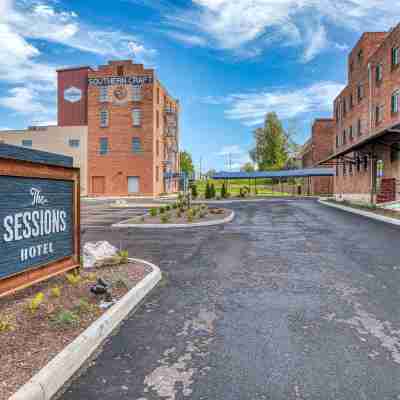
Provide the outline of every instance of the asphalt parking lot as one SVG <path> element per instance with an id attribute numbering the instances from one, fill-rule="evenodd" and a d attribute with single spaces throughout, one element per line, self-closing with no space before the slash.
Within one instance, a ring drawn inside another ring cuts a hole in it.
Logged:
<path id="1" fill-rule="evenodd" d="M 110 224 L 126 218 L 130 210 L 112 210 L 105 204 L 83 205 L 83 241 L 106 240 L 129 251 L 130 255 L 146 259 L 159 265 L 164 274 L 164 279 L 137 311 L 125 321 L 117 333 L 106 342 L 103 351 L 92 365 L 75 380 L 61 398 L 67 400 L 129 399 L 134 400 L 226 399 L 233 400 L 283 399 L 319 400 L 387 400 L 400 399 L 400 228 L 325 207 L 313 201 L 277 200 L 258 203 L 241 203 L 229 205 L 236 213 L 235 221 L 225 226 L 170 230 L 110 230 Z"/>

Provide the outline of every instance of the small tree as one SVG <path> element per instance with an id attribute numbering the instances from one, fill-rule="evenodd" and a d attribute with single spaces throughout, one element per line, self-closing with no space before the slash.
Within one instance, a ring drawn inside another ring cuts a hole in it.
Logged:
<path id="1" fill-rule="evenodd" d="M 220 194 L 221 198 L 225 198 L 227 193 L 225 192 L 227 192 L 226 189 L 225 183 L 224 181 L 221 187 Z"/>
<path id="2" fill-rule="evenodd" d="M 206 199 L 210 199 L 211 197 L 211 188 L 209 182 L 207 181 L 205 189 L 205 197 Z"/>
<path id="3" fill-rule="evenodd" d="M 216 196 L 216 192 L 215 187 L 213 183 L 211 183 L 210 188 L 210 198 L 215 198 Z"/>
<path id="4" fill-rule="evenodd" d="M 193 199 L 196 199 L 198 196 L 197 186 L 194 183 L 191 188 L 191 194 Z"/>

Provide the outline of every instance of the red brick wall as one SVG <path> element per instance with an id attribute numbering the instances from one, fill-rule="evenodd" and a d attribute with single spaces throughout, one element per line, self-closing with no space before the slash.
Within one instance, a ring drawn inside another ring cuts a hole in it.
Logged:
<path id="1" fill-rule="evenodd" d="M 88 74 L 91 68 L 87 67 L 82 67 L 80 68 L 76 68 L 61 70 L 57 71 L 58 79 L 58 126 L 78 126 L 87 125 L 87 100 Z M 80 101 L 72 102 L 65 100 L 64 95 L 65 90 L 72 87 L 80 89 L 82 93 L 82 97 Z"/>
<path id="2" fill-rule="evenodd" d="M 95 78 L 117 76 L 119 71 L 119 67 L 123 67 L 123 76 L 153 76 L 153 83 L 142 85 L 142 101 L 132 101 L 130 87 L 126 86 L 128 91 L 127 100 L 122 101 L 116 101 L 114 91 L 117 86 L 110 86 L 108 90 L 109 102 L 99 102 L 100 89 L 96 86 L 89 84 L 88 93 L 88 186 L 89 195 L 100 195 L 94 192 L 93 184 L 97 177 L 104 177 L 105 192 L 101 195 L 120 196 L 128 195 L 128 176 L 139 177 L 139 195 L 156 195 L 164 191 L 163 162 L 165 143 L 163 126 L 164 94 L 169 101 L 174 102 L 166 93 L 156 78 L 153 69 L 146 69 L 140 64 L 134 64 L 130 61 L 116 61 L 100 67 L 97 71 L 90 71 L 88 77 Z M 134 127 L 132 123 L 132 108 L 138 108 L 142 110 L 141 127 Z M 139 154 L 132 152 L 132 137 L 140 138 L 143 151 Z M 109 120 L 108 127 L 100 127 L 100 110 L 108 110 Z M 100 140 L 103 136 L 108 138 L 108 154 L 100 155 Z M 157 114 L 158 112 L 159 124 L 157 128 Z M 159 149 L 157 156 L 157 145 Z"/>
<path id="3" fill-rule="evenodd" d="M 336 99 L 334 105 L 336 119 L 336 110 L 343 108 L 343 98 L 347 103 L 347 113 L 339 112 L 340 118 L 336 120 L 335 134 L 333 140 L 336 151 L 350 147 L 368 137 L 400 123 L 400 114 L 391 114 L 391 96 L 394 91 L 400 89 L 400 67 L 392 71 L 391 60 L 391 47 L 400 45 L 400 25 L 390 32 L 367 33 L 363 35 L 349 56 L 349 83 Z M 354 195 L 368 195 L 371 190 L 371 178 L 370 171 L 343 176 L 341 167 L 339 167 L 339 175 L 335 180 L 335 193 Z M 398 163 L 390 163 L 390 148 L 386 146 L 379 146 L 373 150 L 377 152 L 378 159 L 384 160 L 384 177 L 398 176 Z M 378 105 L 383 107 L 383 118 L 381 122 L 375 123 L 375 107 Z M 376 67 L 380 63 L 383 68 L 383 78 L 380 83 L 376 82 Z M 362 83 L 364 90 L 363 99 L 359 102 L 357 98 L 357 85 Z M 364 56 L 362 64 L 358 63 L 357 55 L 362 48 Z M 352 108 L 349 107 L 350 94 L 353 94 L 354 104 Z M 356 131 L 359 118 L 361 122 L 361 135 Z M 353 126 L 353 139 L 349 138 L 349 126 Z M 346 130 L 347 144 L 343 144 L 343 134 Z M 339 146 L 336 146 L 336 135 L 340 138 Z M 349 152 L 348 157 L 354 158 L 355 154 Z M 353 71 L 350 75 L 350 66 L 353 62 Z M 368 153 L 372 148 L 363 149 Z M 371 66 L 370 73 L 367 65 Z"/>

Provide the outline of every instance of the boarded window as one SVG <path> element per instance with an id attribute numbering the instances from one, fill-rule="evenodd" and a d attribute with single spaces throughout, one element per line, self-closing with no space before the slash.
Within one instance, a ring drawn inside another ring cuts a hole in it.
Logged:
<path id="1" fill-rule="evenodd" d="M 135 138 L 132 138 L 132 152 L 135 153 L 141 153 L 142 151 L 141 139 L 137 137 L 133 137 Z"/>
<path id="2" fill-rule="evenodd" d="M 142 115 L 141 114 L 141 110 L 139 109 L 133 109 L 132 112 L 132 122 L 133 126 L 141 126 L 141 119 Z"/>

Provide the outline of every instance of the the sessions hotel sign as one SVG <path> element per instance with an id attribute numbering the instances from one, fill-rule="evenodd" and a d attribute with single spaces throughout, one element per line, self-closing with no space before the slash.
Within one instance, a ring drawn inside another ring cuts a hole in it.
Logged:
<path id="1" fill-rule="evenodd" d="M 0 152 L 0 296 L 2 292 L 3 279 L 15 278 L 15 288 L 22 285 L 26 286 L 30 280 L 36 281 L 41 280 L 49 275 L 76 267 L 79 261 L 79 250 L 77 246 L 79 242 L 76 237 L 78 221 L 77 216 L 78 197 L 79 192 L 78 185 L 79 175 L 78 171 L 57 165 L 27 164 L 20 160 L 2 160 Z M 13 171 L 17 171 L 17 177 L 9 172 L 9 165 L 14 166 Z M 49 167 L 54 177 L 49 177 Z M 26 172 L 18 174 L 19 169 Z M 41 176 L 44 170 L 47 176 Z"/>

